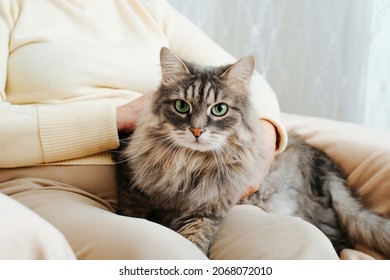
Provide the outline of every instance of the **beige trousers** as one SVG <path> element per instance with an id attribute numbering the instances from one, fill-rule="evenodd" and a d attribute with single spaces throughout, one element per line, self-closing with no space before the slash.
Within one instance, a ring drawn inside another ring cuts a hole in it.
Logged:
<path id="1" fill-rule="evenodd" d="M 197 247 L 178 234 L 162 226 L 145 220 L 115 215 L 116 196 L 115 185 L 115 171 L 113 166 L 50 166 L 28 168 L 0 169 L 0 259 L 71 259 L 75 257 L 79 259 L 207 259 Z M 270 215 L 253 206 L 242 205 L 233 207 L 221 224 L 210 250 L 210 259 L 334 259 L 338 258 L 330 242 L 317 228 L 297 218 L 285 217 Z"/>

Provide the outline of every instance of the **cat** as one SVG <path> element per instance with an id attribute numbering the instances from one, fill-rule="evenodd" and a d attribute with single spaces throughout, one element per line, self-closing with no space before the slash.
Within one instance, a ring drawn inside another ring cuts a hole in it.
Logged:
<path id="1" fill-rule="evenodd" d="M 194 243 L 206 254 L 221 221 L 231 207 L 237 204 L 241 193 L 261 178 L 260 170 L 265 163 L 263 146 L 260 140 L 262 131 L 250 96 L 250 82 L 254 71 L 255 59 L 249 55 L 230 65 L 215 67 L 202 66 L 184 61 L 166 48 L 162 48 L 160 54 L 162 81 L 144 113 L 139 119 L 136 130 L 124 141 L 120 153 L 116 158 L 118 183 L 118 214 L 149 219 L 173 229 Z M 353 197 L 346 184 L 340 168 L 321 151 L 308 145 L 296 135 L 290 134 L 287 150 L 276 157 L 259 190 L 246 199 L 242 203 L 256 205 L 268 212 L 299 217 L 315 225 L 326 234 L 337 251 L 349 246 L 354 242 L 360 242 L 390 258 L 390 221 L 368 211 Z"/>
<path id="2" fill-rule="evenodd" d="M 306 143 L 294 132 L 290 132 L 288 144 L 284 152 L 276 156 L 267 175 L 264 179 L 259 190 L 244 200 L 243 203 L 255 205 L 270 213 L 299 217 L 311 223 L 321 230 L 330 240 L 337 253 L 346 248 L 352 248 L 353 244 L 359 243 L 380 253 L 386 258 L 390 258 L 390 220 L 380 216 L 366 209 L 349 187 L 340 167 L 322 151 Z"/>

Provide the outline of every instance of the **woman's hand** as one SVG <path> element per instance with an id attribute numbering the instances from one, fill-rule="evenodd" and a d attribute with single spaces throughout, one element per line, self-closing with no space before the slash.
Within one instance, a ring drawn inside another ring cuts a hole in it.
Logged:
<path id="1" fill-rule="evenodd" d="M 260 124 L 262 128 L 263 133 L 262 134 L 263 139 L 261 139 L 265 146 L 264 163 L 261 170 L 258 171 L 261 173 L 261 178 L 260 183 L 249 186 L 240 196 L 239 202 L 242 202 L 243 200 L 251 195 L 259 189 L 264 177 L 267 175 L 269 168 L 271 164 L 274 159 L 276 147 L 276 137 L 277 137 L 275 128 L 273 124 L 265 120 L 260 120 Z"/>
<path id="2" fill-rule="evenodd" d="M 131 132 L 135 130 L 137 120 L 141 113 L 145 108 L 149 101 L 151 97 L 152 93 L 147 93 L 136 99 L 126 104 L 117 107 L 117 128 L 119 132 Z"/>

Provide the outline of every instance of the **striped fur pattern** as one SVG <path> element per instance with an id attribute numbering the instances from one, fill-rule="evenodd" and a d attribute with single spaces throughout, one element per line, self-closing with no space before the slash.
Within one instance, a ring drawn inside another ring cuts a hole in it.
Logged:
<path id="1" fill-rule="evenodd" d="M 289 143 L 285 152 L 277 156 L 270 169 L 269 173 L 265 179 L 260 190 L 247 199 L 244 203 L 256 205 L 268 212 L 281 215 L 297 216 L 311 223 L 317 227 L 329 238 L 337 252 L 344 248 L 350 247 L 355 243 L 359 243 L 380 253 L 386 258 L 390 258 L 390 220 L 380 216 L 364 208 L 362 204 L 347 185 L 340 168 L 323 152 L 305 143 L 294 133 L 289 134 Z"/>
<path id="2" fill-rule="evenodd" d="M 122 151 L 118 195 L 118 212 L 124 215 L 147 218 L 168 226 L 193 242 L 206 254 L 218 225 L 228 209 L 238 202 L 240 193 L 248 186 L 256 182 L 262 162 L 262 146 L 258 142 L 260 130 L 248 92 L 249 84 L 254 68 L 254 57 L 246 57 L 234 64 L 220 67 L 202 67 L 183 61 L 164 47 L 161 51 L 162 83 L 150 102 L 149 107 L 140 119 L 136 129 L 129 139 L 129 145 Z"/>
<path id="3" fill-rule="evenodd" d="M 254 58 L 246 57 L 234 64 L 220 67 L 203 67 L 183 61 L 164 47 L 161 51 L 162 83 L 149 104 L 149 108 L 140 119 L 136 129 L 118 159 L 118 213 L 127 216 L 146 218 L 168 226 L 193 242 L 206 254 L 219 224 L 229 208 L 236 204 L 240 193 L 248 186 L 259 181 L 261 167 L 263 163 L 260 126 L 250 101 L 248 89 L 254 66 Z M 269 212 L 281 215 L 297 216 L 313 224 L 328 236 L 337 252 L 355 242 L 365 245 L 390 258 L 390 221 L 365 209 L 348 188 L 339 167 L 321 151 L 310 146 L 294 134 L 290 134 L 288 147 L 285 152 L 277 156 L 263 182 L 260 190 L 247 199 L 243 203 L 256 205 Z"/>

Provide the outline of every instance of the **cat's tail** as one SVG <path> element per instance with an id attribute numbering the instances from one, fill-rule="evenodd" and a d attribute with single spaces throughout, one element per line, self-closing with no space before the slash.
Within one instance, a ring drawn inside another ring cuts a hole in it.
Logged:
<path id="1" fill-rule="evenodd" d="M 331 192 L 333 207 L 337 213 L 343 230 L 347 233 L 350 240 L 355 243 L 359 243 L 373 249 L 384 256 L 386 259 L 390 259 L 390 220 L 376 214 L 363 207 L 363 206 L 352 194 L 351 190 L 340 180 L 340 184 L 331 184 Z"/>

